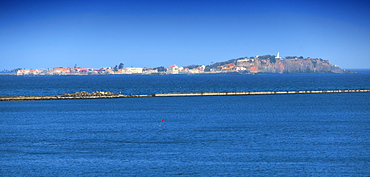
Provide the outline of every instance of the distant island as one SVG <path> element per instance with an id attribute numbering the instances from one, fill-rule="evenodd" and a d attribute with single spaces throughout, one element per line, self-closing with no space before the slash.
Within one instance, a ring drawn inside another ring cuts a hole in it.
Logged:
<path id="1" fill-rule="evenodd" d="M 167 67 L 146 68 L 132 67 L 124 68 L 124 64 L 122 63 L 113 67 L 103 67 L 98 69 L 74 67 L 75 68 L 62 68 L 64 67 L 49 69 L 15 69 L 11 73 L 15 75 L 97 75 L 120 74 L 130 74 L 153 75 L 176 74 L 211 74 L 215 73 L 246 74 L 267 73 L 276 74 L 286 74 L 309 73 L 351 73 L 350 71 L 342 69 L 336 65 L 330 64 L 328 60 L 324 60 L 320 58 L 314 58 L 306 57 L 308 58 L 293 56 L 288 56 L 285 58 L 281 58 L 278 52 L 277 56 L 273 55 L 266 55 L 251 57 L 245 57 L 229 60 L 222 62 L 218 62 L 208 65 L 198 65 L 180 66 L 174 65 Z"/>

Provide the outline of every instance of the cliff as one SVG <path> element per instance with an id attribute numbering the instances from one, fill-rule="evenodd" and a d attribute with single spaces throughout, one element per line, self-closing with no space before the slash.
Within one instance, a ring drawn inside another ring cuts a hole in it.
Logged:
<path id="1" fill-rule="evenodd" d="M 251 73 L 279 73 L 283 74 L 288 73 L 351 73 L 350 71 L 344 70 L 335 65 L 330 64 L 328 60 L 307 58 L 290 58 L 288 59 L 278 58 L 274 56 L 266 55 L 266 56 L 251 58 L 247 58 L 236 60 L 232 60 L 236 70 L 244 70 Z"/>

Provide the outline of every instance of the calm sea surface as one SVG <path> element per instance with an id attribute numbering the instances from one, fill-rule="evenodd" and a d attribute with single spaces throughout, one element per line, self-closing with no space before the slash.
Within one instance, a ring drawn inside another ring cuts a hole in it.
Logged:
<path id="1" fill-rule="evenodd" d="M 164 97 L 82 100 L 25 101 L 0 102 L 0 176 L 272 176 L 370 176 L 370 93 L 333 93 L 327 94 L 227 96 L 199 97 Z M 158 76 L 48 76 L 28 77 L 0 76 L 0 95 L 44 95 L 70 93 L 81 91 L 110 91 L 126 94 L 147 94 L 165 92 L 252 91 L 360 89 L 370 89 L 370 70 L 363 70 L 358 74 L 298 75 L 180 75 Z"/>
<path id="2" fill-rule="evenodd" d="M 146 94 L 174 92 L 221 92 L 244 91 L 275 91 L 298 90 L 327 90 L 350 89 L 370 89 L 370 70 L 359 70 L 359 74 L 296 74 L 284 75 L 280 74 L 242 75 L 119 75 L 97 76 L 4 76 L 0 77 L 0 96 L 37 95 L 52 95 L 85 91 L 91 92 L 100 91 L 107 91 L 125 94 Z"/>

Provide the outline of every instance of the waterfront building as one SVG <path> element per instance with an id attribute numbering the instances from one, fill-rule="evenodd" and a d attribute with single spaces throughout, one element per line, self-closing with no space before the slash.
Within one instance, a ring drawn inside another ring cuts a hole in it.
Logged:
<path id="1" fill-rule="evenodd" d="M 179 67 L 176 65 L 171 66 L 167 67 L 167 74 L 179 74 Z"/>

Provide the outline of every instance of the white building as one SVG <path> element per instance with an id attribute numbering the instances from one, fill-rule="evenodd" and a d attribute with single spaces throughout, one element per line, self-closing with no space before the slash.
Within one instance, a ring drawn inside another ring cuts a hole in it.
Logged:
<path id="1" fill-rule="evenodd" d="M 176 65 L 172 65 L 174 66 L 167 67 L 167 74 L 179 74 L 179 67 Z"/>

